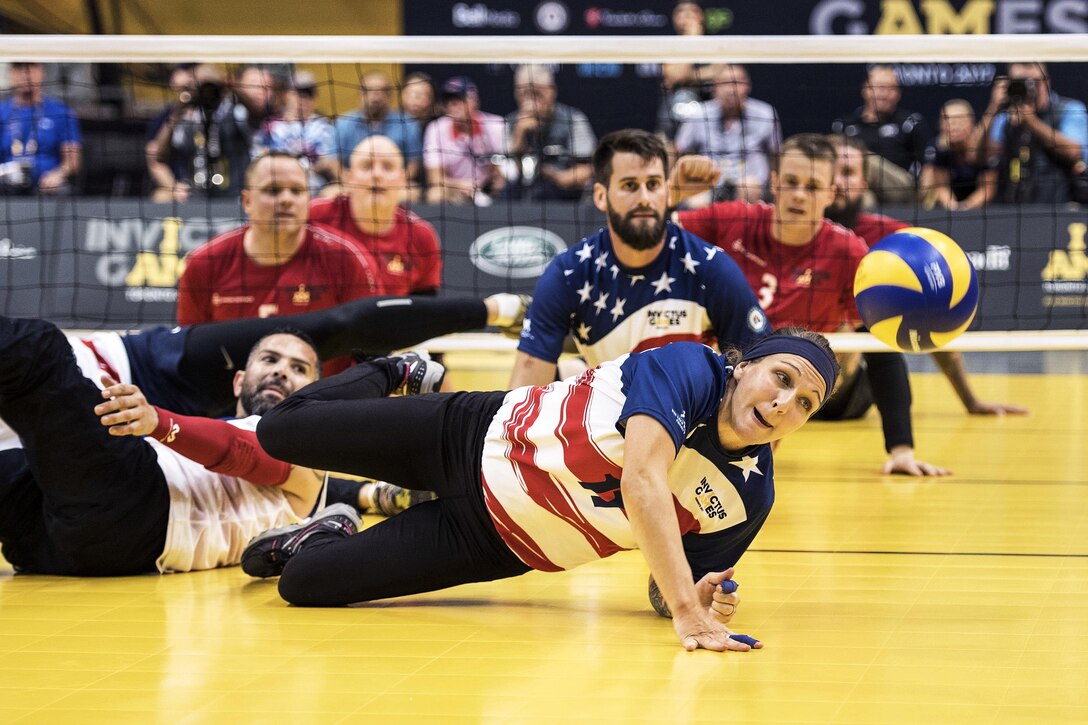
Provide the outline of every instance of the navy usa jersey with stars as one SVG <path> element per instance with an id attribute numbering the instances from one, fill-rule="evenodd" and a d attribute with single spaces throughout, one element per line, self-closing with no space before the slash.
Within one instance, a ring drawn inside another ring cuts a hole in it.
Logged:
<path id="1" fill-rule="evenodd" d="M 709 571 L 720 571 L 735 564 L 763 525 L 774 501 L 773 468 L 770 446 L 762 443 L 734 453 L 724 450 L 717 433 L 716 413 L 732 370 L 710 347 L 691 343 L 680 343 L 606 362 L 580 376 L 542 386 L 527 386 L 510 391 L 492 421 L 484 443 L 481 472 L 486 505 L 498 532 L 511 549 L 526 565 L 545 572 L 566 569 L 638 546 L 625 511 L 620 482 L 625 461 L 624 432 L 627 419 L 645 414 L 663 425 L 673 440 L 675 456 L 666 473 L 684 549 L 696 581 Z"/>
<path id="2" fill-rule="evenodd" d="M 558 361 L 566 334 L 572 333 L 580 352 L 592 367 L 626 353 L 655 348 L 674 341 L 689 341 L 743 347 L 770 331 L 770 325 L 740 268 L 726 253 L 669 222 L 666 226 L 666 244 L 654 263 L 639 269 L 625 268 L 617 261 L 608 229 L 602 229 L 552 260 L 537 284 L 518 347 L 519 351 L 549 362 Z"/>

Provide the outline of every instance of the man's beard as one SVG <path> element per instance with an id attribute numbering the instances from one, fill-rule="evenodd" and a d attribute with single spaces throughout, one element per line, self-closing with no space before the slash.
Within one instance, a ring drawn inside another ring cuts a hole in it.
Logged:
<path id="1" fill-rule="evenodd" d="M 655 212 L 654 223 L 648 225 L 636 222 L 631 216 L 621 217 L 613 208 L 610 202 L 606 202 L 609 222 L 611 227 L 623 243 L 639 252 L 651 249 L 662 241 L 664 234 L 666 222 L 664 216 Z"/>
<path id="2" fill-rule="evenodd" d="M 281 402 L 283 398 L 271 398 L 263 394 L 265 392 L 260 389 L 260 383 L 249 384 L 244 381 L 239 399 L 243 412 L 247 415 L 258 415 L 262 416 Z"/>
<path id="3" fill-rule="evenodd" d="M 839 201 L 839 199 L 825 210 L 824 215 L 826 218 L 849 229 L 855 229 L 863 204 L 863 197 L 858 197 L 852 201 L 848 200 Z"/>

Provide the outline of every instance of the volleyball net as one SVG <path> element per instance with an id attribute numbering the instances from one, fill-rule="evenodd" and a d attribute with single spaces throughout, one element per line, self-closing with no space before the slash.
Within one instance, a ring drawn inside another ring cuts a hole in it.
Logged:
<path id="1" fill-rule="evenodd" d="M 656 130 L 680 152 L 691 150 L 716 158 L 723 177 L 701 200 L 770 198 L 767 180 L 776 139 L 803 132 L 855 134 L 864 93 L 898 93 L 897 107 L 916 114 L 872 127 L 889 151 L 866 160 L 864 209 L 947 233 L 966 250 L 980 279 L 980 305 L 969 332 L 951 346 L 956 350 L 1088 349 L 1088 215 L 1079 200 L 1088 176 L 1059 151 L 1047 174 L 1032 165 L 1040 149 L 999 133 L 984 155 L 963 140 L 981 119 L 1009 62 L 1026 64 L 1044 74 L 1008 88 L 1006 96 L 1037 93 L 1040 81 L 1061 100 L 1035 114 L 1077 141 L 1088 93 L 1088 38 L 1082 35 L 616 37 L 52 36 L 6 35 L 2 59 L 15 65 L 42 63 L 42 92 L 63 102 L 79 125 L 82 164 L 57 193 L 43 193 L 29 159 L 39 146 L 64 137 L 67 116 L 30 117 L 34 138 L 10 120 L 0 164 L 0 314 L 43 317 L 74 329 L 128 329 L 175 322 L 177 284 L 187 254 L 211 238 L 246 221 L 238 196 L 246 162 L 270 147 L 304 156 L 314 196 L 346 190 L 352 147 L 367 133 L 383 131 L 405 151 L 414 180 L 404 191 L 406 206 L 434 226 L 441 243 L 442 295 L 481 295 L 502 291 L 530 293 L 549 260 L 604 224 L 604 215 L 591 203 L 587 165 L 597 138 L 621 127 Z M 486 115 L 444 132 L 426 130 L 429 122 L 461 111 L 472 96 Z M 507 348 L 511 343 L 493 336 L 470 336 L 436 343 L 451 348 Z M 835 336 L 839 349 L 883 349 L 868 336 Z M 720 118 L 739 93 L 748 98 L 739 122 Z M 895 83 L 866 81 L 874 64 L 887 65 Z M 550 103 L 553 109 L 546 124 L 518 121 Z M 990 187 L 987 203 L 965 202 L 981 183 Z M 430 165 L 443 165 L 443 185 L 428 176 Z M 156 135 L 168 117 L 174 127 Z"/>

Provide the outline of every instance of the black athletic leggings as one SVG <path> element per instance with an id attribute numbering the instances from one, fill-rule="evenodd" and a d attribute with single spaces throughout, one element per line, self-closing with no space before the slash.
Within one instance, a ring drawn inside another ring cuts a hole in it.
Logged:
<path id="1" fill-rule="evenodd" d="M 169 491 L 154 449 L 137 436 L 111 436 L 92 409 L 103 400 L 96 386 L 81 373 L 65 335 L 52 323 L 30 319 L 11 319 L 0 316 L 0 416 L 20 435 L 24 448 L 0 452 L 0 544 L 7 559 L 20 570 L 48 574 L 92 576 L 125 575 L 155 571 L 155 562 L 165 545 L 170 499 Z"/>
<path id="2" fill-rule="evenodd" d="M 531 570 L 511 552 L 496 531 L 485 506 L 480 474 L 484 435 L 505 394 L 500 392 L 439 393 L 405 398 L 381 398 L 400 382 L 394 364 L 377 361 L 357 366 L 298 391 L 263 417 L 257 429 L 262 446 L 274 457 L 301 465 L 376 478 L 412 489 L 436 491 L 440 498 L 416 505 L 349 538 L 315 541 L 289 561 L 278 584 L 281 596 L 293 605 L 334 606 L 430 591 L 461 584 L 516 576 Z"/>
<path id="3" fill-rule="evenodd" d="M 852 378 L 845 378 L 839 388 L 813 418 L 819 420 L 837 421 L 861 418 L 874 403 L 880 413 L 887 452 L 899 444 L 913 446 L 911 409 L 912 397 L 906 360 L 902 353 L 882 352 L 863 352 L 863 361 Z"/>
<path id="4" fill-rule="evenodd" d="M 179 379 L 190 384 L 189 394 L 200 400 L 200 410 L 209 415 L 233 408 L 235 401 L 232 385 L 234 370 L 243 368 L 251 348 L 261 338 L 279 328 L 294 328 L 306 333 L 313 339 L 321 359 L 326 360 L 349 354 L 356 350 L 366 354 L 382 354 L 449 333 L 481 329 L 487 325 L 486 305 L 479 299 L 439 299 L 431 297 L 371 298 L 357 300 L 319 311 L 273 318 L 235 320 L 194 325 L 188 329 L 183 355 L 178 366 Z M 224 365 L 226 359 L 233 361 L 234 369 Z"/>

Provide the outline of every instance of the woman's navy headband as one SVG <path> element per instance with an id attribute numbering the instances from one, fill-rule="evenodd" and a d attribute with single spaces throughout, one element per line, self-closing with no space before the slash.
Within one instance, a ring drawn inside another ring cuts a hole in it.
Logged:
<path id="1" fill-rule="evenodd" d="M 836 376 L 834 358 L 828 351 L 816 343 L 804 338 L 788 335 L 771 335 L 761 339 L 742 355 L 741 361 L 752 360 L 779 353 L 795 354 L 804 358 L 810 362 L 824 380 L 825 384 L 825 400 L 833 390 Z"/>

